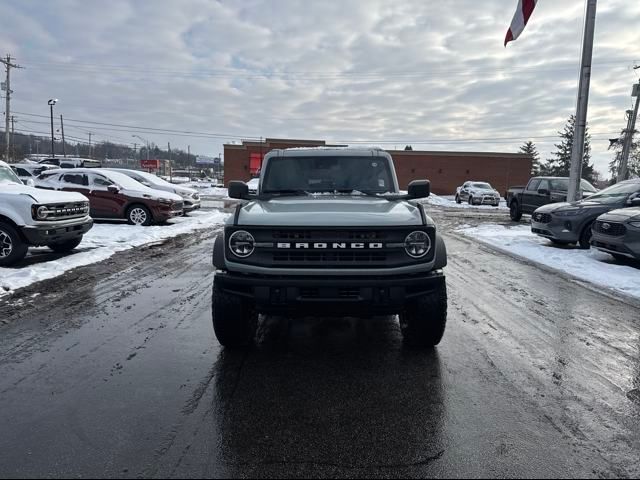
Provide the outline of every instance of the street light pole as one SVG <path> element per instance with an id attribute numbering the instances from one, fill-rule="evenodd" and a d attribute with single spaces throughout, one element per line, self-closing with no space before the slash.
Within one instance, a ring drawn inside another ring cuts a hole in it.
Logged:
<path id="1" fill-rule="evenodd" d="M 55 158 L 54 139 L 54 135 L 53 114 L 53 106 L 57 103 L 58 99 L 51 99 L 47 102 L 50 107 L 51 132 L 51 147 L 52 157 Z"/>

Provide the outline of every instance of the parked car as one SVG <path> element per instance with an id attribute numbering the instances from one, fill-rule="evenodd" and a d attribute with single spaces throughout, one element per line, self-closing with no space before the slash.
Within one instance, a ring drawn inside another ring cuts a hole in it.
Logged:
<path id="1" fill-rule="evenodd" d="M 250 195 L 251 194 L 256 194 L 258 193 L 259 185 L 259 178 L 254 178 L 247 182 L 247 183 Z"/>
<path id="2" fill-rule="evenodd" d="M 458 204 L 462 203 L 463 201 L 467 202 L 471 205 L 487 205 L 499 206 L 500 200 L 500 193 L 487 182 L 467 181 L 462 186 L 457 188 L 455 199 Z"/>
<path id="3" fill-rule="evenodd" d="M 61 168 L 55 165 L 32 163 L 21 163 L 19 164 L 10 164 L 10 166 L 22 182 L 23 184 L 32 186 L 38 176 L 45 171 L 57 169 Z"/>
<path id="4" fill-rule="evenodd" d="M 197 190 L 190 188 L 170 183 L 163 179 L 153 174 L 146 172 L 127 169 L 119 169 L 111 168 L 107 170 L 118 172 L 126 175 L 148 187 L 156 190 L 160 190 L 177 194 L 183 199 L 184 207 L 184 212 L 188 213 L 201 208 L 201 204 L 200 195 Z"/>
<path id="5" fill-rule="evenodd" d="M 169 219 L 183 214 L 183 202 L 181 197 L 173 193 L 152 189 L 119 172 L 103 169 L 61 169 L 61 170 L 42 173 L 36 183 L 37 188 L 53 190 L 72 191 L 82 193 L 90 200 L 91 216 L 96 219 L 123 219 L 134 225 L 149 225 L 153 223 L 163 223 Z"/>
<path id="6" fill-rule="evenodd" d="M 640 206 L 640 178 L 621 182 L 590 196 L 586 199 L 577 202 L 549 204 L 539 208 L 533 213 L 531 223 L 532 232 L 549 239 L 556 244 L 568 244 L 579 243 L 581 248 L 589 249 L 592 236 L 592 226 L 594 222 L 600 215 L 620 208 Z"/>
<path id="7" fill-rule="evenodd" d="M 229 197 L 246 201 L 227 222 L 224 231 L 215 239 L 213 261 L 217 271 L 213 281 L 212 317 L 215 333 L 220 343 L 227 347 L 240 347 L 251 343 L 255 336 L 258 313 L 272 313 L 290 316 L 337 315 L 367 316 L 399 313 L 401 331 L 407 344 L 431 348 L 439 343 L 445 331 L 447 315 L 447 300 L 444 268 L 447 263 L 445 243 L 434 222 L 416 200 L 429 197 L 431 184 L 425 179 L 410 182 L 407 195 L 400 194 L 392 157 L 382 149 L 327 148 L 274 150 L 265 155 L 258 196 L 250 196 L 247 183 L 231 181 L 229 185 Z"/>
<path id="8" fill-rule="evenodd" d="M 548 204 L 562 202 L 566 202 L 569 183 L 569 178 L 565 177 L 533 177 L 529 181 L 526 187 L 518 186 L 509 188 L 505 195 L 505 198 L 510 209 L 510 218 L 515 221 L 520 221 L 523 214 L 531 214 L 538 208 Z M 587 198 L 599 191 L 586 180 L 581 179 L 581 194 L 582 198 Z"/>
<path id="9" fill-rule="evenodd" d="M 600 216 L 596 220 L 593 225 L 593 235 L 591 239 L 591 245 L 598 250 L 611 254 L 617 260 L 633 259 L 640 260 L 640 207 L 615 210 L 611 211 Z M 640 199 L 635 199 L 635 204 L 640 206 Z"/>
<path id="10" fill-rule="evenodd" d="M 46 246 L 57 252 L 69 252 L 80 244 L 84 234 L 92 228 L 94 222 L 89 215 L 89 200 L 81 194 L 62 192 L 48 192 L 24 185 L 7 163 L 0 162 L 0 267 L 10 266 L 22 260 L 27 253 L 29 246 Z"/>
<path id="11" fill-rule="evenodd" d="M 38 163 L 58 166 L 62 168 L 101 168 L 102 162 L 98 160 L 75 157 L 49 157 L 41 160 L 40 159 Z"/>

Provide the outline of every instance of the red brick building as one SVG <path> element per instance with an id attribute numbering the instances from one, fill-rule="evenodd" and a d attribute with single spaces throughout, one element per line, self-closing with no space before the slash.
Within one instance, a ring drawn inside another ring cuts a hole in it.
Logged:
<path id="1" fill-rule="evenodd" d="M 486 181 L 502 193 L 510 186 L 526 184 L 531 175 L 532 159 L 529 155 L 515 153 L 422 151 L 389 150 L 395 165 L 401 190 L 405 189 L 412 179 L 430 179 L 433 193 L 441 195 L 450 195 L 455 193 L 455 189 L 467 180 Z M 253 142 L 245 141 L 241 144 L 224 144 L 224 181 L 226 186 L 232 180 L 249 181 L 261 167 L 262 158 L 271 150 L 298 147 L 329 146 L 323 141 L 306 140 L 268 139 L 262 142 Z"/>

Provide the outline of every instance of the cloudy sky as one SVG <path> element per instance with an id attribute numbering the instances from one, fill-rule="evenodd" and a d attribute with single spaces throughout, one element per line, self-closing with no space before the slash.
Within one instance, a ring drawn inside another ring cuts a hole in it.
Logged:
<path id="1" fill-rule="evenodd" d="M 66 136 L 85 140 L 91 130 L 96 141 L 140 142 L 133 133 L 160 145 L 170 144 L 202 154 L 217 155 L 225 142 L 255 137 L 313 138 L 336 142 L 364 142 L 399 148 L 410 142 L 415 149 L 445 150 L 514 151 L 527 139 L 535 141 L 545 159 L 552 150 L 556 133 L 575 109 L 584 0 L 540 1 L 521 39 L 504 48 L 503 39 L 516 7 L 517 0 L 320 0 L 204 0 L 16 1 L 3 0 L 1 10 L 0 53 L 11 53 L 25 69 L 12 71 L 13 109 L 21 131 L 47 132 L 48 98 L 59 98 L 56 114 L 64 113 Z M 599 3 L 589 118 L 597 169 L 605 172 L 610 156 L 607 139 L 625 127 L 624 111 L 632 106 L 631 86 L 639 75 L 631 67 L 640 61 L 640 2 L 636 0 L 610 0 Z"/>

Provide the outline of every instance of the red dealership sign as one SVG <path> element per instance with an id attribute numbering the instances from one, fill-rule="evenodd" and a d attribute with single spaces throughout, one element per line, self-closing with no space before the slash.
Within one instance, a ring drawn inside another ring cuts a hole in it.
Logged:
<path id="1" fill-rule="evenodd" d="M 159 170 L 160 168 L 160 160 L 146 160 L 142 159 L 141 162 L 141 166 L 143 169 L 152 170 Z"/>

